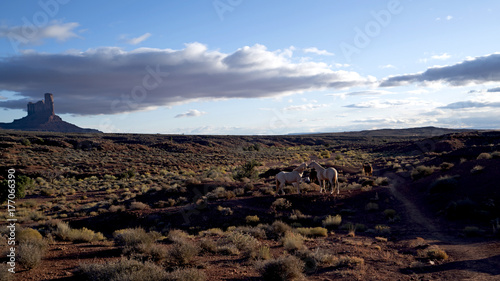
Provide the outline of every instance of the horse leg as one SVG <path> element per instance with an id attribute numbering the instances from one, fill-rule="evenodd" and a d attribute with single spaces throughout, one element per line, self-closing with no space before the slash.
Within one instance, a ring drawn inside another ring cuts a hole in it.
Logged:
<path id="1" fill-rule="evenodd" d="M 278 179 L 276 179 L 276 191 L 275 196 L 279 195 L 278 194 L 279 187 L 280 183 Z"/>

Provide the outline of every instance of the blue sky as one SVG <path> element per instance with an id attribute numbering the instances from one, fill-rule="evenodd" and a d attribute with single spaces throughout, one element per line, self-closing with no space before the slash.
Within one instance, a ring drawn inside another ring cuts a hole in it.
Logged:
<path id="1" fill-rule="evenodd" d="M 96 128 L 106 132 L 211 134 L 276 134 L 349 131 L 370 129 L 430 126 L 457 128 L 499 129 L 500 112 L 500 17 L 500 1 L 420 1 L 402 0 L 366 1 L 281 1 L 239 0 L 161 1 L 100 1 L 42 0 L 38 1 L 3 1 L 0 12 L 0 122 L 8 122 L 26 115 L 26 102 L 40 100 L 47 91 L 54 94 L 56 114 L 77 126 Z"/>

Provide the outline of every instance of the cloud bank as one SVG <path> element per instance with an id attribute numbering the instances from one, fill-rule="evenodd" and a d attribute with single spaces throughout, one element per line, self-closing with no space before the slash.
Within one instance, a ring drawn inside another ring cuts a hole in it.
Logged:
<path id="1" fill-rule="evenodd" d="M 116 47 L 105 47 L 79 52 L 59 54 L 27 53 L 17 56 L 0 59 L 0 90 L 16 92 L 18 99 L 0 102 L 0 107 L 15 109 L 24 109 L 27 102 L 39 100 L 46 91 L 55 94 L 56 112 L 80 115 L 114 114 L 144 110 L 160 106 L 168 106 L 203 99 L 251 98 L 274 97 L 314 90 L 337 89 L 373 84 L 373 78 L 363 77 L 355 72 L 339 70 L 335 72 L 325 63 L 307 61 L 295 63 L 287 54 L 270 51 L 263 45 L 246 46 L 230 53 L 208 50 L 204 44 L 192 43 L 179 50 L 142 48 L 131 51 L 125 51 Z"/>
<path id="2" fill-rule="evenodd" d="M 190 110 L 185 113 L 179 114 L 174 117 L 176 118 L 193 117 L 197 117 L 206 114 L 206 112 L 202 112 L 195 109 L 191 110 Z"/>
<path id="3" fill-rule="evenodd" d="M 20 26 L 5 26 L 7 25 L 0 26 L 0 38 L 3 37 L 22 45 L 37 45 L 42 44 L 44 39 L 55 39 L 60 42 L 62 42 L 72 38 L 80 38 L 75 32 L 75 30 L 80 24 L 75 22 L 63 23 L 57 21 L 53 21 L 45 26 L 26 25 Z"/>
<path id="4" fill-rule="evenodd" d="M 500 53 L 496 53 L 490 55 L 468 59 L 460 63 L 448 66 L 434 67 L 428 69 L 424 72 L 415 74 L 409 74 L 394 76 L 384 79 L 379 86 L 384 87 L 400 86 L 414 83 L 437 82 L 442 82 L 447 83 L 453 86 L 462 86 L 470 84 L 481 84 L 489 82 L 500 82 Z"/>

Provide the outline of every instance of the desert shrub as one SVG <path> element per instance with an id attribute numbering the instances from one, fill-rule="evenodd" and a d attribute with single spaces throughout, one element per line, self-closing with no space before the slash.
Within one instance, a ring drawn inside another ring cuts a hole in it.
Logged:
<path id="1" fill-rule="evenodd" d="M 473 174 L 477 174 L 482 172 L 483 171 L 485 167 L 484 167 L 480 165 L 477 165 L 472 168 L 470 172 Z"/>
<path id="2" fill-rule="evenodd" d="M 378 177 L 375 181 L 375 185 L 380 186 L 385 186 L 389 185 L 389 179 L 386 177 Z"/>
<path id="3" fill-rule="evenodd" d="M 71 228 L 67 222 L 56 222 L 55 228 L 51 233 L 57 238 L 65 241 L 80 242 L 90 242 L 106 240 L 102 233 L 93 231 L 84 227 L 85 228 L 79 229 L 75 229 Z"/>
<path id="4" fill-rule="evenodd" d="M 167 240 L 173 243 L 177 242 L 179 243 L 184 242 L 189 238 L 189 234 L 182 230 L 174 229 L 172 230 L 170 230 L 167 236 Z M 224 232 L 220 229 L 210 229 L 210 231 L 219 233 L 223 233 Z"/>
<path id="5" fill-rule="evenodd" d="M 275 210 L 284 210 L 288 209 L 292 206 L 291 202 L 290 202 L 284 198 L 277 198 L 272 204 L 271 208 Z"/>
<path id="6" fill-rule="evenodd" d="M 492 157 L 493 156 L 489 153 L 484 152 L 484 153 L 479 154 L 477 158 L 477 160 L 486 159 L 491 159 Z"/>
<path id="7" fill-rule="evenodd" d="M 275 221 L 271 226 L 272 231 L 277 235 L 280 236 L 284 235 L 287 231 L 291 231 L 291 227 L 287 224 L 281 221 Z"/>
<path id="8" fill-rule="evenodd" d="M 40 264 L 46 248 L 46 244 L 39 242 L 30 242 L 26 241 L 19 244 L 17 248 L 17 261 L 24 267 L 28 269 L 32 269 L 36 267 Z"/>
<path id="9" fill-rule="evenodd" d="M 246 217 L 245 219 L 247 224 L 254 225 L 258 224 L 260 220 L 260 219 L 257 215 L 249 216 L 251 215 L 247 216 Z"/>
<path id="10" fill-rule="evenodd" d="M 198 234 L 201 236 L 220 236 L 224 234 L 224 231 L 222 229 L 218 228 L 212 228 L 204 231 L 202 231 Z"/>
<path id="11" fill-rule="evenodd" d="M 200 248 L 202 252 L 211 253 L 216 253 L 217 251 L 217 245 L 213 240 L 204 238 L 202 239 L 200 239 Z"/>
<path id="12" fill-rule="evenodd" d="M 288 255 L 289 256 L 283 256 L 277 259 L 273 259 L 262 263 L 258 265 L 258 271 L 260 272 L 261 276 L 264 281 L 288 281 L 299 280 L 303 278 L 304 263 L 299 259 L 297 257 Z"/>
<path id="13" fill-rule="evenodd" d="M 369 202 L 365 207 L 365 210 L 368 211 L 375 211 L 379 209 L 379 205 L 378 204 L 373 202 Z"/>
<path id="14" fill-rule="evenodd" d="M 447 192 L 452 191 L 458 187 L 458 179 L 457 181 L 458 176 L 443 176 L 445 177 L 441 177 L 432 183 L 431 184 L 429 188 L 429 192 L 432 193 L 436 193 Z"/>
<path id="15" fill-rule="evenodd" d="M 131 260 L 123 258 L 117 261 L 109 262 L 102 264 L 81 264 L 74 273 L 78 280 L 99 281 L 150 281 L 165 280 L 168 276 L 165 270 L 161 267 L 152 263 L 148 262 L 143 263 L 135 260 Z"/>
<path id="16" fill-rule="evenodd" d="M 218 211 L 223 215 L 225 216 L 229 216 L 233 214 L 233 210 L 229 207 L 223 207 L 219 205 L 217 208 L 217 212 Z"/>
<path id="17" fill-rule="evenodd" d="M 474 226 L 466 226 L 463 230 L 464 234 L 468 237 L 471 237 L 480 236 L 482 232 L 478 227 Z"/>
<path id="18" fill-rule="evenodd" d="M 411 174 L 411 178 L 414 180 L 417 180 L 425 177 L 431 175 L 434 171 L 434 167 L 429 167 L 421 165 L 422 166 L 417 166 L 416 168 L 412 170 Z"/>
<path id="19" fill-rule="evenodd" d="M 448 162 L 444 162 L 440 165 L 440 169 L 443 171 L 446 171 L 451 169 L 454 165 L 454 164 Z"/>
<path id="20" fill-rule="evenodd" d="M 470 218 L 475 216 L 478 205 L 477 203 L 472 200 L 468 198 L 464 199 L 450 202 L 445 209 L 446 215 L 449 219 L 463 219 Z"/>
<path id="21" fill-rule="evenodd" d="M 243 188 L 238 188 L 234 189 L 234 192 L 236 196 L 243 196 L 245 193 L 245 189 Z"/>
<path id="22" fill-rule="evenodd" d="M 270 248 L 268 246 L 264 245 L 263 245 L 259 247 L 256 258 L 259 260 L 268 260 L 272 258 L 272 256 L 270 252 Z"/>
<path id="23" fill-rule="evenodd" d="M 255 168 L 262 165 L 261 163 L 254 159 L 251 160 L 236 168 L 233 178 L 240 181 L 244 179 L 244 178 L 253 179 L 258 177 L 258 173 L 256 169 Z"/>
<path id="24" fill-rule="evenodd" d="M 391 231 L 389 226 L 383 225 L 376 225 L 375 230 L 376 234 L 381 235 L 390 235 Z"/>
<path id="25" fill-rule="evenodd" d="M 321 151 L 320 156 L 321 158 L 326 159 L 330 158 L 331 157 L 330 152 L 331 151 L 325 150 L 323 151 Z"/>
<path id="26" fill-rule="evenodd" d="M 191 263 L 194 257 L 198 255 L 201 249 L 199 245 L 195 243 L 189 242 L 175 242 L 171 248 L 167 251 L 166 256 L 167 263 L 175 265 L 185 265 Z"/>
<path id="27" fill-rule="evenodd" d="M 14 179 L 15 181 L 15 189 L 14 187 L 15 200 L 17 200 L 25 197 L 26 195 L 26 191 L 31 188 L 32 188 L 34 184 L 34 180 L 28 177 L 23 175 L 19 175 Z M 6 202 L 8 198 L 9 192 L 9 183 L 7 179 L 6 179 L 0 182 L 0 204 Z"/>
<path id="28" fill-rule="evenodd" d="M 342 230 L 345 230 L 349 232 L 354 232 L 354 233 L 358 231 L 360 232 L 364 232 L 367 229 L 365 225 L 360 223 L 354 224 L 350 222 L 348 222 L 340 226 L 341 231 Z"/>
<path id="29" fill-rule="evenodd" d="M 353 268 L 364 264 L 364 260 L 363 258 L 348 256 L 342 256 L 334 258 L 331 262 L 332 267 L 340 268 Z"/>
<path id="30" fill-rule="evenodd" d="M 290 252 L 294 252 L 298 250 L 300 250 L 304 248 L 304 238 L 301 234 L 288 231 L 282 239 L 281 241 L 283 246 L 286 251 Z"/>
<path id="31" fill-rule="evenodd" d="M 36 230 L 31 228 L 18 228 L 16 234 L 16 238 L 18 241 L 20 243 L 32 241 L 39 241 L 43 240 L 43 238 L 41 234 Z"/>
<path id="32" fill-rule="evenodd" d="M 135 202 L 131 202 L 130 207 L 129 209 L 132 210 L 142 210 L 151 208 L 146 204 L 142 202 L 134 201 Z"/>
<path id="33" fill-rule="evenodd" d="M 234 256 L 239 255 L 240 253 L 239 249 L 233 244 L 224 244 L 216 247 L 216 252 L 223 255 Z"/>
<path id="34" fill-rule="evenodd" d="M 338 214 L 334 216 L 328 215 L 322 222 L 323 227 L 330 229 L 336 228 L 341 224 L 342 220 L 342 219 L 341 215 Z"/>
<path id="35" fill-rule="evenodd" d="M 235 245 L 238 250 L 242 252 L 245 258 L 254 258 L 257 256 L 259 248 L 261 244 L 256 238 L 248 234 L 239 232 L 240 231 L 235 231 L 230 234 L 227 238 L 229 243 Z"/>
<path id="36" fill-rule="evenodd" d="M 387 219 L 394 219 L 394 218 L 396 215 L 396 211 L 393 209 L 387 209 L 383 212 L 384 214 Z"/>
<path id="37" fill-rule="evenodd" d="M 207 277 L 204 272 L 198 269 L 191 268 L 187 268 L 185 269 L 179 269 L 167 274 L 166 278 L 163 280 L 168 281 L 206 281 Z"/>
<path id="38" fill-rule="evenodd" d="M 447 253 L 443 250 L 436 246 L 432 246 L 428 248 L 421 251 L 420 252 L 419 254 L 421 258 L 424 258 L 432 260 L 444 260 L 448 259 L 448 257 Z"/>
<path id="39" fill-rule="evenodd" d="M 154 243 L 160 236 L 160 234 L 156 232 L 151 232 L 147 233 L 144 229 L 140 228 L 130 228 L 118 230 L 113 233 L 114 241 L 115 245 L 122 247 L 122 253 L 129 255 L 137 253 L 146 253 L 150 252 Z"/>
<path id="40" fill-rule="evenodd" d="M 250 235 L 256 238 L 259 238 L 264 239 L 267 237 L 264 229 L 257 227 L 250 227 L 244 226 L 240 226 L 235 228 L 231 231 L 238 232 L 239 232 Z"/>
<path id="41" fill-rule="evenodd" d="M 328 231 L 326 228 L 320 227 L 315 227 L 313 228 L 297 228 L 297 232 L 302 235 L 304 236 L 321 237 L 327 237 L 328 235 Z"/>
<path id="42" fill-rule="evenodd" d="M 491 153 L 492 158 L 500 158 L 500 151 L 496 151 L 494 152 Z"/>

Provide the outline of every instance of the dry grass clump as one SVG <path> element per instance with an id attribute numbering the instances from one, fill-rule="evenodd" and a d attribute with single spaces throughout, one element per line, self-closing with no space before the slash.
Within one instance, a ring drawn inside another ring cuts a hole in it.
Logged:
<path id="1" fill-rule="evenodd" d="M 247 224 L 254 225 L 258 224 L 260 220 L 260 219 L 257 215 L 249 216 L 251 215 L 247 216 L 246 217 L 245 219 Z"/>
<path id="2" fill-rule="evenodd" d="M 282 239 L 281 241 L 283 246 L 286 251 L 290 252 L 294 252 L 298 250 L 300 250 L 304 248 L 304 238 L 301 234 L 288 231 Z"/>
<path id="3" fill-rule="evenodd" d="M 313 237 L 327 237 L 328 235 L 328 230 L 325 228 L 321 227 L 317 227 L 311 228 L 313 227 L 309 228 L 298 228 L 296 229 L 298 233 L 304 236 Z"/>
<path id="4" fill-rule="evenodd" d="M 188 268 L 184 269 L 179 269 L 167 274 L 166 278 L 163 280 L 168 281 L 204 281 L 208 280 L 204 272 L 200 270 L 192 268 Z"/>
<path id="5" fill-rule="evenodd" d="M 279 236 L 283 236 L 286 232 L 291 231 L 292 228 L 287 224 L 281 221 L 276 221 L 271 225 L 270 229 L 271 228 L 273 233 Z"/>
<path id="6" fill-rule="evenodd" d="M 4 262 L 0 264 L 0 280 L 3 281 L 9 281 L 14 280 L 14 275 L 16 275 L 8 271 L 11 267 Z"/>
<path id="7" fill-rule="evenodd" d="M 341 224 L 342 220 L 342 219 L 341 215 L 338 214 L 334 216 L 328 215 L 322 222 L 323 227 L 330 229 L 336 228 Z"/>
<path id="8" fill-rule="evenodd" d="M 301 260 L 294 256 L 288 255 L 287 256 L 283 256 L 277 259 L 274 259 L 258 264 L 257 268 L 261 275 L 263 281 L 288 281 L 299 280 L 304 278 L 303 272 L 304 268 L 304 264 Z"/>
<path id="9" fill-rule="evenodd" d="M 166 260 L 168 264 L 175 265 L 185 265 L 191 263 L 194 258 L 200 253 L 201 249 L 199 245 L 190 241 L 185 241 L 181 242 L 175 242 L 172 247 L 166 253 Z"/>
<path id="10" fill-rule="evenodd" d="M 166 255 L 162 248 L 155 244 L 155 241 L 161 237 L 160 233 L 156 232 L 147 232 L 141 228 L 130 228 L 126 229 L 118 230 L 113 233 L 115 245 L 121 247 L 123 254 L 141 260 L 148 260 L 159 261 L 164 259 Z"/>
<path id="11" fill-rule="evenodd" d="M 47 248 L 47 242 L 43 238 L 41 234 L 37 230 L 30 228 L 21 228 L 17 230 L 17 234 L 16 236 L 18 244 L 17 249 L 17 260 L 21 265 L 27 269 L 32 269 L 38 266 L 41 262 L 44 254 Z"/>
<path id="12" fill-rule="evenodd" d="M 386 236 L 391 234 L 391 230 L 389 226 L 383 225 L 376 225 L 375 230 L 376 234 L 380 235 L 384 235 Z"/>
<path id="13" fill-rule="evenodd" d="M 434 173 L 434 167 L 428 167 L 423 165 L 419 165 L 421 166 L 418 166 L 414 169 L 413 169 L 411 173 L 411 177 L 413 180 L 417 180 L 428 176 Z"/>
<path id="14" fill-rule="evenodd" d="M 238 231 L 234 231 L 229 234 L 225 241 L 226 245 L 233 245 L 243 254 L 244 258 L 253 259 L 257 257 L 259 253 L 259 249 L 261 246 L 261 244 L 256 238 L 249 234 L 243 233 Z"/>
<path id="15" fill-rule="evenodd" d="M 74 273 L 78 280 L 99 281 L 121 281 L 125 280 L 130 281 L 147 281 L 170 280 L 183 280 L 181 279 L 167 279 L 169 275 L 162 267 L 149 262 L 143 263 L 135 260 L 125 259 L 123 258 L 117 261 L 104 263 L 105 264 L 81 264 Z"/>
<path id="16" fill-rule="evenodd" d="M 425 258 L 431 260 L 446 260 L 449 258 L 448 257 L 447 253 L 443 250 L 436 246 L 432 246 L 428 248 L 420 251 L 419 250 L 419 255 L 421 258 Z"/>
<path id="17" fill-rule="evenodd" d="M 365 210 L 368 211 L 375 211 L 379 209 L 379 205 L 378 204 L 373 202 L 369 202 L 365 207 Z"/>
<path id="18" fill-rule="evenodd" d="M 292 205 L 293 204 L 284 198 L 277 198 L 272 204 L 271 208 L 274 210 L 285 210 L 291 208 Z"/>
<path id="19" fill-rule="evenodd" d="M 67 222 L 57 221 L 59 222 L 55 222 L 55 225 L 50 225 L 53 229 L 52 233 L 55 237 L 64 241 L 70 241 L 78 243 L 85 242 L 92 242 L 106 240 L 102 233 L 93 231 L 84 227 L 85 228 L 79 229 L 75 229 L 71 228 Z"/>
<path id="20" fill-rule="evenodd" d="M 484 152 L 484 153 L 479 154 L 477 158 L 477 160 L 487 159 L 491 159 L 493 156 L 489 153 Z"/>
<path id="21" fill-rule="evenodd" d="M 477 174 L 481 173 L 484 169 L 486 167 L 479 165 L 477 165 L 472 168 L 470 172 L 473 174 Z"/>

